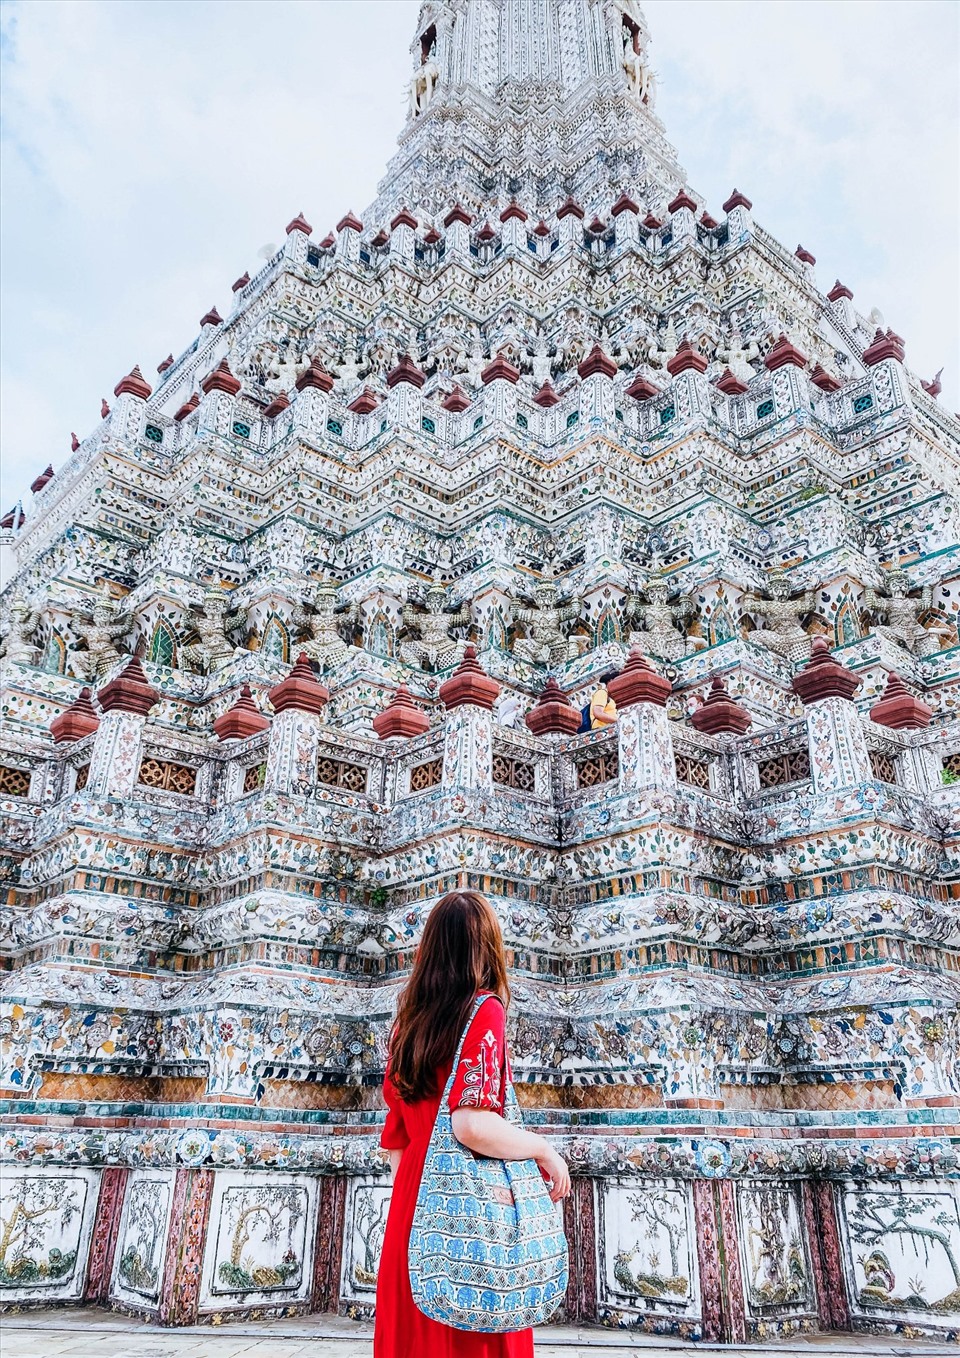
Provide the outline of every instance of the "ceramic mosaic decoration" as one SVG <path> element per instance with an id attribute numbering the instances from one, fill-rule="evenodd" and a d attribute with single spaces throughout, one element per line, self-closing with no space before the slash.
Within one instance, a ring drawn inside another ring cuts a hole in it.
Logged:
<path id="1" fill-rule="evenodd" d="M 822 292 L 812 252 L 784 248 L 758 225 L 745 193 L 708 205 L 688 183 L 657 115 L 647 25 L 634 0 L 431 0 L 414 33 L 408 117 L 375 204 L 317 232 L 297 214 L 277 255 L 226 290 L 185 351 L 122 377 L 99 425 L 0 522 L 13 580 L 0 598 L 2 913 L 0 1289 L 8 1305 L 102 1302 L 177 1325 L 224 1315 L 372 1309 L 389 1190 L 377 1139 L 386 1043 L 397 993 L 431 903 L 456 885 L 485 891 L 500 913 L 512 968 L 511 1047 L 526 1122 L 556 1136 L 575 1173 L 565 1216 L 572 1272 L 562 1317 L 728 1340 L 817 1327 L 960 1333 L 960 695 L 959 425 L 907 364 L 905 340 L 861 311 L 840 281 Z"/>

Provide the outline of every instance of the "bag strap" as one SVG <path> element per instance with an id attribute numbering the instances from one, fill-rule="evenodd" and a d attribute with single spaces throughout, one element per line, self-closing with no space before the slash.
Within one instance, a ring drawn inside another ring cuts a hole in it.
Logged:
<path id="1" fill-rule="evenodd" d="M 458 1043 L 450 1075 L 446 1083 L 441 1101 L 440 1110 L 441 1114 L 447 1107 L 448 1101 L 459 1065 L 463 1047 L 470 1028 L 482 1005 L 490 998 L 495 998 L 500 1003 L 499 997 L 490 992 L 476 995 L 473 1006 Z"/>

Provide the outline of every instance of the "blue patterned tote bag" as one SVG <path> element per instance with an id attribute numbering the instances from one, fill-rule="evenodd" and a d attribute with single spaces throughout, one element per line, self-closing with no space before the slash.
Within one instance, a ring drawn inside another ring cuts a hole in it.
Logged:
<path id="1" fill-rule="evenodd" d="M 458 1330 L 498 1333 L 515 1331 L 546 1321 L 564 1298 L 568 1277 L 568 1256 L 560 1206 L 552 1202 L 536 1161 L 504 1161 L 475 1155 L 455 1138 L 448 1102 L 469 1026 L 487 995 L 478 997 L 461 1039 L 440 1105 L 425 1162 L 409 1241 L 408 1262 L 413 1300 L 420 1311 L 429 1318 Z M 522 1114 L 511 1081 L 506 1081 L 503 1117 L 522 1127 Z"/>

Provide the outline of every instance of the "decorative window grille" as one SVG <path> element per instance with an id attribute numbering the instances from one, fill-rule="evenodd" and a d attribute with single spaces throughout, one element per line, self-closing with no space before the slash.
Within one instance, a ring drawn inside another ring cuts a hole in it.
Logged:
<path id="1" fill-rule="evenodd" d="M 869 755 L 870 763 L 873 776 L 876 780 L 888 783 L 897 783 L 895 760 L 889 754 L 876 750 L 870 750 Z"/>
<path id="2" fill-rule="evenodd" d="M 241 421 L 235 421 L 232 426 L 232 430 L 235 435 L 247 439 L 250 437 L 251 431 L 250 425 Z"/>
<path id="3" fill-rule="evenodd" d="M 78 767 L 74 786 L 74 790 L 78 792 L 82 791 L 87 787 L 90 770 L 90 764 L 86 763 Z"/>
<path id="4" fill-rule="evenodd" d="M 520 791 L 532 793 L 535 789 L 535 766 L 528 762 L 500 755 L 494 755 L 492 763 L 493 783 Z"/>
<path id="5" fill-rule="evenodd" d="M 578 423 L 580 416 L 579 410 L 568 415 L 566 422 L 566 427 L 570 428 Z"/>
<path id="6" fill-rule="evenodd" d="M 661 410 L 659 416 L 660 425 L 664 426 L 674 419 L 676 413 L 675 406 L 671 405 Z"/>
<path id="7" fill-rule="evenodd" d="M 483 416 L 479 416 L 474 420 L 473 427 L 474 431 L 475 431 L 481 428 L 483 424 Z"/>
<path id="8" fill-rule="evenodd" d="M 327 419 L 326 425 L 327 431 L 337 437 L 342 436 L 343 431 L 343 427 L 340 421 L 332 419 Z"/>
<path id="9" fill-rule="evenodd" d="M 874 403 L 872 394 L 866 394 L 856 397 L 853 401 L 853 409 L 855 413 L 863 413 L 871 409 Z"/>
<path id="10" fill-rule="evenodd" d="M 522 413 L 518 413 L 516 418 L 517 426 L 523 429 L 528 429 L 528 418 Z"/>
<path id="11" fill-rule="evenodd" d="M 27 797 L 30 789 L 31 775 L 29 770 L 24 770 L 6 766 L 0 766 L 0 795 Z"/>
<path id="12" fill-rule="evenodd" d="M 776 756 L 758 763 L 757 767 L 761 789 L 769 788 L 806 780 L 811 774 L 808 751 L 801 749 Z"/>
<path id="13" fill-rule="evenodd" d="M 159 427 L 149 423 L 145 428 L 145 436 L 146 440 L 159 444 L 163 442 L 163 430 Z"/>
<path id="14" fill-rule="evenodd" d="M 367 785 L 367 770 L 365 766 L 350 763 L 323 756 L 318 759 L 317 772 L 317 779 L 319 783 L 357 793 L 365 793 Z"/>
<path id="15" fill-rule="evenodd" d="M 434 435 L 436 431 L 436 425 L 434 420 L 428 417 L 423 417 L 421 423 L 423 431 Z"/>
<path id="16" fill-rule="evenodd" d="M 766 419 L 774 414 L 775 404 L 771 398 L 759 403 L 756 409 L 756 416 L 758 420 Z"/>
<path id="17" fill-rule="evenodd" d="M 153 758 L 144 758 L 141 763 L 138 775 L 138 783 L 149 788 L 167 791 L 183 795 L 193 795 L 196 787 L 197 770 L 193 767 L 170 761 L 160 760 Z"/>
<path id="18" fill-rule="evenodd" d="M 617 779 L 619 774 L 618 751 L 612 750 L 581 758 L 575 762 L 576 783 L 578 788 L 591 788 Z"/>
<path id="19" fill-rule="evenodd" d="M 705 762 L 686 756 L 677 754 L 675 758 L 676 773 L 679 782 L 704 790 L 710 790 L 709 765 Z"/>
<path id="20" fill-rule="evenodd" d="M 411 768 L 410 773 L 410 791 L 414 793 L 423 791 L 440 785 L 442 780 L 442 759 L 439 758 L 422 763 Z"/>
<path id="21" fill-rule="evenodd" d="M 266 770 L 266 762 L 250 765 L 244 770 L 242 790 L 244 795 L 260 789 L 264 786 Z"/>

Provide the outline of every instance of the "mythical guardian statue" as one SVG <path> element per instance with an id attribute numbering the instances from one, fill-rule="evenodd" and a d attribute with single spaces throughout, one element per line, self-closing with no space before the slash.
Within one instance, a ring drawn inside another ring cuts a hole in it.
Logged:
<path id="1" fill-rule="evenodd" d="M 408 664 L 436 670 L 445 669 L 461 660 L 466 643 L 450 636 L 451 627 L 468 625 L 471 619 L 470 605 L 466 604 L 451 612 L 446 611 L 448 590 L 438 579 L 434 579 L 425 589 L 423 610 L 408 602 L 403 608 L 403 622 L 405 627 L 418 635 L 418 639 L 409 639 L 402 642 L 400 648 L 402 659 Z"/>
<path id="2" fill-rule="evenodd" d="M 941 621 L 931 621 L 923 625 L 919 620 L 932 607 L 933 585 L 923 585 L 918 598 L 910 597 L 912 583 L 907 572 L 898 567 L 885 573 L 884 585 L 879 592 L 867 587 L 864 594 L 864 606 L 868 613 L 886 620 L 873 626 L 874 632 L 889 639 L 919 657 L 937 654 L 941 648 L 942 640 L 952 641 L 954 634 L 951 628 Z"/>
<path id="3" fill-rule="evenodd" d="M 32 644 L 32 638 L 40 621 L 41 609 L 30 605 L 23 593 L 19 591 L 13 596 L 9 608 L 7 631 L 0 641 L 0 657 L 26 665 L 36 664 L 40 649 Z"/>
<path id="4" fill-rule="evenodd" d="M 86 647 L 85 651 L 74 652 L 72 658 L 82 677 L 90 682 L 100 682 L 120 661 L 125 653 L 115 644 L 129 630 L 130 618 L 128 611 L 104 587 L 89 609 L 79 609 L 75 615 L 75 629 Z"/>
<path id="5" fill-rule="evenodd" d="M 242 624 L 245 618 L 245 609 L 230 610 L 228 594 L 219 584 L 211 584 L 206 587 L 201 606 L 190 610 L 189 623 L 198 635 L 198 641 L 182 648 L 181 655 L 186 665 L 201 673 L 211 674 L 223 668 L 237 655 L 243 653 L 243 649 L 230 641 L 228 633 Z"/>
<path id="6" fill-rule="evenodd" d="M 578 596 L 561 605 L 558 599 L 558 587 L 551 568 L 547 567 L 542 578 L 536 585 L 533 592 L 534 602 L 533 607 L 520 607 L 513 610 L 514 619 L 525 627 L 527 635 L 514 641 L 513 651 L 520 657 L 545 665 L 558 665 L 576 657 L 579 651 L 577 641 L 567 635 L 566 626 L 582 616 L 582 601 Z"/>
<path id="7" fill-rule="evenodd" d="M 411 117 L 416 118 L 424 113 L 432 101 L 440 74 L 438 65 L 429 57 L 416 70 L 410 81 L 409 100 L 409 109 Z"/>
<path id="8" fill-rule="evenodd" d="M 637 622 L 644 630 L 630 632 L 629 643 L 640 645 L 648 655 L 666 662 L 673 662 L 706 646 L 703 638 L 687 636 L 685 628 L 697 610 L 690 598 L 675 591 L 668 580 L 657 574 L 650 574 L 628 596 L 626 602 L 627 617 Z"/>
<path id="9" fill-rule="evenodd" d="M 358 605 L 352 604 L 343 609 L 338 606 L 337 586 L 329 581 L 321 581 L 315 588 L 312 594 L 305 602 L 306 606 L 297 609 L 294 616 L 294 623 L 309 634 L 308 640 L 298 643 L 297 651 L 304 653 L 323 670 L 333 667 L 347 657 L 350 649 L 341 632 L 345 622 L 355 623 L 358 615 Z"/>
<path id="10" fill-rule="evenodd" d="M 749 633 L 749 640 L 770 650 L 792 663 L 808 658 L 812 641 L 811 636 L 802 628 L 801 619 L 814 610 L 816 597 L 815 590 L 804 590 L 795 598 L 793 588 L 783 568 L 774 568 L 768 572 L 767 585 L 763 594 L 746 593 L 741 600 L 742 608 L 758 617 L 766 624 Z"/>

